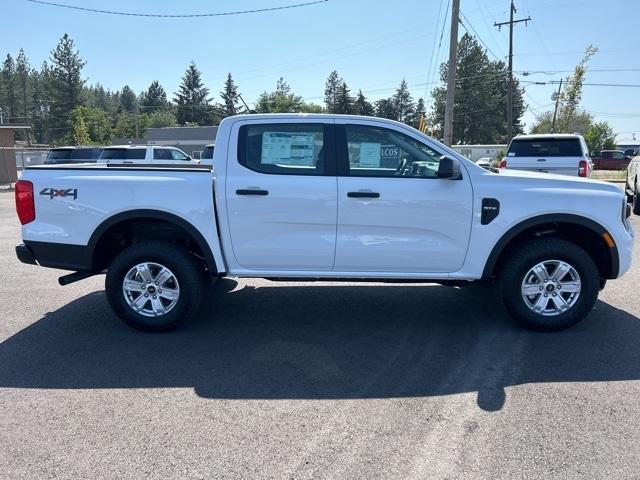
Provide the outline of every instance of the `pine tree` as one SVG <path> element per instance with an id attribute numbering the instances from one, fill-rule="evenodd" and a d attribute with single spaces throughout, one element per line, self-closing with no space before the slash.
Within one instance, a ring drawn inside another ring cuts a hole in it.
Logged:
<path id="1" fill-rule="evenodd" d="M 403 79 L 399 87 L 396 91 L 392 98 L 392 101 L 394 105 L 396 116 L 396 120 L 409 124 L 413 124 L 415 119 L 415 103 L 409 91 L 407 83 L 405 79 Z"/>
<path id="2" fill-rule="evenodd" d="M 144 112 L 149 114 L 166 109 L 169 105 L 165 91 L 158 81 L 155 79 L 144 93 L 143 91 L 141 103 L 144 108 Z"/>
<path id="3" fill-rule="evenodd" d="M 4 122 L 9 123 L 13 121 L 18 116 L 17 107 L 17 100 L 15 67 L 15 63 L 11 55 L 8 53 L 2 65 L 2 69 L 1 73 L 3 89 L 3 95 L 0 101 L 0 107 L 3 111 Z"/>
<path id="4" fill-rule="evenodd" d="M 76 106 L 80 105 L 84 82 L 80 75 L 85 63 L 74 46 L 73 40 L 65 33 L 51 55 L 52 64 L 51 75 L 52 80 L 50 94 L 52 102 L 51 107 L 51 131 L 54 141 L 70 136 L 72 128 L 70 114 Z"/>
<path id="5" fill-rule="evenodd" d="M 338 113 L 336 112 L 338 97 L 338 92 L 340 87 L 343 82 L 342 78 L 338 74 L 338 72 L 334 70 L 330 74 L 326 81 L 325 86 L 325 95 L 324 99 L 327 112 L 330 113 Z"/>
<path id="6" fill-rule="evenodd" d="M 133 113 L 137 111 L 137 99 L 135 94 L 131 88 L 126 84 L 122 89 L 120 95 L 120 107 L 123 112 Z"/>
<path id="7" fill-rule="evenodd" d="M 350 95 L 350 91 L 345 81 L 343 80 L 336 90 L 336 95 L 333 113 L 342 114 L 349 114 L 353 113 L 353 104 L 354 100 Z"/>
<path id="8" fill-rule="evenodd" d="M 395 106 L 395 104 L 392 99 L 389 98 L 385 99 L 381 99 L 375 102 L 375 116 L 383 118 L 392 119 L 396 120 L 397 116 L 397 112 Z"/>
<path id="9" fill-rule="evenodd" d="M 224 85 L 224 90 L 219 93 L 223 101 L 222 111 L 225 116 L 232 116 L 237 114 L 239 110 L 239 105 L 240 95 L 230 73 L 229 72 Z"/>
<path id="10" fill-rule="evenodd" d="M 505 143 L 507 131 L 506 113 L 509 78 L 507 67 L 503 61 L 491 61 L 487 55 L 486 50 L 470 34 L 465 34 L 458 43 L 457 52 L 455 98 L 453 130 L 453 142 L 465 144 L 474 143 L 482 144 Z M 446 96 L 447 64 L 443 63 L 440 68 L 440 78 L 443 84 L 432 91 L 433 107 L 430 113 L 429 123 L 435 127 L 434 136 L 443 137 L 444 115 Z M 522 90 L 517 80 L 514 80 L 513 103 L 514 134 L 522 132 L 521 118 L 525 109 Z"/>
<path id="11" fill-rule="evenodd" d="M 414 121 L 412 126 L 416 128 L 420 127 L 419 126 L 420 119 L 423 118 L 426 120 L 426 112 L 425 108 L 424 99 L 423 98 L 419 98 L 415 109 L 415 116 Z"/>
<path id="12" fill-rule="evenodd" d="M 19 113 L 21 122 L 29 122 L 30 98 L 29 99 L 30 80 L 30 66 L 23 49 L 20 49 L 16 62 L 15 73 L 15 85 L 17 93 L 19 107 L 15 107 Z"/>
<path id="13" fill-rule="evenodd" d="M 30 76 L 31 88 L 31 110 L 30 114 L 34 136 L 37 143 L 50 143 L 51 141 L 49 126 L 50 120 L 51 98 L 52 72 L 50 67 L 46 61 L 44 61 L 39 71 L 33 68 Z"/>
<path id="14" fill-rule="evenodd" d="M 372 116 L 374 113 L 374 109 L 373 105 L 369 102 L 363 94 L 360 89 L 358 93 L 354 102 L 353 111 L 354 114 L 359 115 Z"/>
<path id="15" fill-rule="evenodd" d="M 209 90 L 204 85 L 201 79 L 201 73 L 193 62 L 187 67 L 185 74 L 182 78 L 182 82 L 176 95 L 175 100 L 178 106 L 177 111 L 177 119 L 179 124 L 192 123 L 204 124 L 207 112 Z"/>

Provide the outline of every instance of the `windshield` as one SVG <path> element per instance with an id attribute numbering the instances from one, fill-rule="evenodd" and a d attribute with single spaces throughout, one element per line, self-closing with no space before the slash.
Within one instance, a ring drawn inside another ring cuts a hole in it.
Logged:
<path id="1" fill-rule="evenodd" d="M 553 157 L 582 156 L 582 149 L 578 138 L 541 138 L 539 139 L 526 139 L 518 140 L 514 139 L 509 147 L 507 154 L 508 157 Z"/>

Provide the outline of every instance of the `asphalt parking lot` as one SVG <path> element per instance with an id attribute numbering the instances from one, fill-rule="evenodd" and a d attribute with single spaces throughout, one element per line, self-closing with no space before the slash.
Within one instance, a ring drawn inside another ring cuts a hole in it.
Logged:
<path id="1" fill-rule="evenodd" d="M 638 478 L 640 474 L 640 334 L 640 262 L 622 280 L 610 282 L 590 316 L 573 330 L 554 334 L 535 334 L 515 327 L 499 305 L 491 287 L 451 288 L 441 286 L 313 283 L 275 283 L 264 280 L 224 280 L 211 287 L 201 315 L 181 331 L 157 336 L 130 331 L 111 314 L 103 292 L 103 276 L 64 287 L 57 286 L 58 271 L 19 264 L 13 252 L 20 235 L 11 193 L 0 193 L 0 478 L 279 478 Z"/>

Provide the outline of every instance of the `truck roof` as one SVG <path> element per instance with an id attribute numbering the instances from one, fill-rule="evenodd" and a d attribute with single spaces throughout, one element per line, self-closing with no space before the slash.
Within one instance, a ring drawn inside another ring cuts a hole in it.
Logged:
<path id="1" fill-rule="evenodd" d="M 526 134 L 518 135 L 512 139 L 515 140 L 540 139 L 554 139 L 552 138 L 564 139 L 579 138 L 583 136 L 577 133 L 571 134 L 551 134 Z"/>
<path id="2" fill-rule="evenodd" d="M 325 121 L 333 119 L 354 120 L 364 120 L 373 121 L 390 124 L 407 128 L 413 128 L 406 124 L 398 121 L 377 117 L 357 115 L 337 114 L 303 113 L 265 113 L 263 114 L 246 114 L 236 115 L 223 119 L 221 123 L 248 120 L 258 120 L 262 118 L 267 119 L 298 119 L 303 118 L 311 120 L 316 120 Z"/>

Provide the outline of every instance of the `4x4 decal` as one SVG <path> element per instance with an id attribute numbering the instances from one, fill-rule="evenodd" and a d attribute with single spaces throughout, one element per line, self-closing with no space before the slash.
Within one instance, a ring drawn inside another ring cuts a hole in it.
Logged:
<path id="1" fill-rule="evenodd" d="M 73 197 L 74 200 L 76 200 L 78 196 L 78 190 L 74 188 L 75 189 L 63 189 L 45 188 L 40 191 L 39 195 L 47 196 L 51 199 L 58 197 Z"/>

